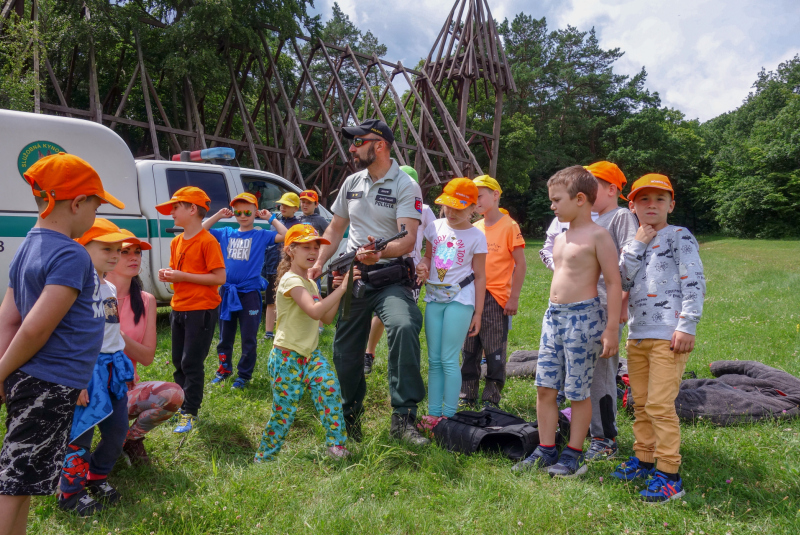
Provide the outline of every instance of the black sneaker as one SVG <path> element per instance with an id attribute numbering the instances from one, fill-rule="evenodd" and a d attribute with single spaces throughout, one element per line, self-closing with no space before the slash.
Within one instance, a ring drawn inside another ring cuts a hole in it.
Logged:
<path id="1" fill-rule="evenodd" d="M 459 401 L 457 407 L 457 411 L 473 410 L 476 405 L 476 400 L 472 399 L 463 398 L 459 398 Z"/>
<path id="2" fill-rule="evenodd" d="M 117 490 L 108 483 L 106 478 L 99 480 L 91 480 L 87 481 L 86 488 L 92 494 L 94 498 L 106 505 L 113 505 L 120 501 L 121 496 Z"/>
<path id="3" fill-rule="evenodd" d="M 77 513 L 81 517 L 90 516 L 103 510 L 104 506 L 89 495 L 85 489 L 65 499 L 61 496 L 58 497 L 58 507 L 64 511 Z"/>
<path id="4" fill-rule="evenodd" d="M 500 408 L 499 404 L 493 402 L 488 400 L 484 400 L 483 403 L 483 407 L 481 408 L 494 408 L 499 410 Z"/>
<path id="5" fill-rule="evenodd" d="M 430 441 L 421 435 L 417 429 L 415 423 L 415 418 L 412 414 L 404 415 L 392 414 L 390 433 L 392 437 L 415 446 L 422 446 L 429 445 Z"/>
<path id="6" fill-rule="evenodd" d="M 583 452 L 578 452 L 565 447 L 558 460 L 558 463 L 548 469 L 548 474 L 552 477 L 558 477 L 569 478 L 581 475 L 588 471 L 588 466 L 585 462 Z"/>
<path id="7" fill-rule="evenodd" d="M 367 375 L 372 372 L 373 365 L 375 358 L 374 354 L 370 353 L 365 353 L 364 362 L 364 374 Z"/>
<path id="8" fill-rule="evenodd" d="M 512 471 L 518 472 L 522 472 L 535 469 L 543 470 L 555 465 L 558 461 L 558 455 L 557 450 L 553 449 L 550 453 L 546 450 L 538 446 L 533 453 L 525 459 L 512 467 Z"/>

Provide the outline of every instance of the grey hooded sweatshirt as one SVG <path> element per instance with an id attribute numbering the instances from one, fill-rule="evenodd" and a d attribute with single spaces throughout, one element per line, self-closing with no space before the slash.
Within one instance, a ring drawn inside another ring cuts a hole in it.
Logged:
<path id="1" fill-rule="evenodd" d="M 659 231 L 648 245 L 634 239 L 624 247 L 621 258 L 622 291 L 630 291 L 629 304 L 629 339 L 671 339 L 675 330 L 696 335 L 696 328 L 701 316 L 706 289 L 705 279 L 697 241 L 687 228 L 669 225 Z"/>

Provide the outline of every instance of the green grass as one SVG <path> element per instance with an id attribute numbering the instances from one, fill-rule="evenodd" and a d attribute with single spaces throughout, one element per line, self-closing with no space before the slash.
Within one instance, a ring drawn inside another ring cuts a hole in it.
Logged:
<path id="1" fill-rule="evenodd" d="M 512 462 L 497 456 L 460 456 L 435 447 L 409 450 L 388 436 L 390 409 L 386 379 L 386 345 L 381 343 L 374 373 L 368 377 L 367 416 L 364 443 L 352 446 L 353 458 L 341 464 L 322 457 L 323 433 L 306 395 L 278 462 L 255 466 L 251 460 L 270 412 L 271 390 L 265 362 L 269 346 L 261 346 L 254 381 L 243 395 L 233 395 L 227 387 L 206 391 L 199 429 L 182 443 L 167 425 L 152 432 L 146 442 L 155 465 L 133 469 L 120 462 L 109 479 L 124 495 L 122 505 L 88 520 L 60 513 L 53 497 L 33 499 L 29 533 L 402 533 L 756 533 L 800 533 L 800 422 L 770 422 L 722 429 L 702 422 L 682 425 L 684 465 L 681 470 L 688 493 L 686 500 L 660 507 L 639 503 L 636 486 L 610 482 L 613 460 L 592 465 L 587 475 L 576 481 L 552 480 L 544 474 L 511 475 Z M 800 376 L 800 242 L 717 239 L 704 242 L 700 248 L 708 280 L 706 309 L 698 331 L 697 346 L 687 368 L 709 378 L 708 363 L 724 359 L 754 359 Z M 550 275 L 537 258 L 538 242 L 527 244 L 528 273 L 521 306 L 510 335 L 509 351 L 538 348 L 541 318 L 547 302 Z M 531 420 L 535 419 L 535 390 L 532 380 L 510 378 L 502 406 Z M 139 370 L 144 380 L 171 380 L 169 328 L 166 315 L 159 315 L 159 344 L 155 364 Z M 619 439 L 623 456 L 632 453 L 631 419 L 621 410 Z M 329 356 L 333 329 L 328 328 L 319 345 Z M 213 355 L 207 359 L 206 374 L 209 380 L 217 365 Z"/>

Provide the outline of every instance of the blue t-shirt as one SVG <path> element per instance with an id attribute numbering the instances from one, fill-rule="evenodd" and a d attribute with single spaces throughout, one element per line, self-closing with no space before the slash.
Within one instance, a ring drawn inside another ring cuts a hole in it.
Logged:
<path id="1" fill-rule="evenodd" d="M 281 252 L 283 247 L 283 243 L 274 243 L 273 245 L 267 248 L 264 261 L 264 266 L 262 272 L 262 276 L 272 275 L 277 273 L 277 267 L 281 258 Z M 292 226 L 303 223 L 300 219 L 296 217 L 286 218 L 278 217 L 288 231 Z"/>
<path id="2" fill-rule="evenodd" d="M 266 249 L 274 243 L 277 232 L 260 228 L 255 228 L 249 231 L 243 232 L 231 227 L 211 228 L 209 232 L 220 242 L 225 262 L 226 274 L 226 282 L 234 285 L 238 285 L 260 279 Z"/>
<path id="3" fill-rule="evenodd" d="M 79 389 L 87 388 L 103 342 L 105 318 L 100 295 L 100 282 L 89 255 L 85 248 L 61 233 L 41 228 L 32 228 L 28 233 L 13 258 L 9 269 L 9 287 L 13 289 L 15 304 L 23 320 L 40 297 L 46 285 L 59 285 L 77 289 L 79 293 L 76 300 L 43 346 L 20 370 L 38 379 Z"/>

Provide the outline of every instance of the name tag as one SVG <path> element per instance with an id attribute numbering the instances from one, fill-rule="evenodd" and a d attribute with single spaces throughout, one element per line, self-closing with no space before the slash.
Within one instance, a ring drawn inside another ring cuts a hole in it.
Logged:
<path id="1" fill-rule="evenodd" d="M 363 196 L 363 192 L 349 192 L 345 195 L 347 200 L 357 199 L 361 199 Z"/>
<path id="2" fill-rule="evenodd" d="M 382 195 L 376 195 L 375 200 L 375 204 L 379 206 L 386 207 L 394 207 L 397 201 L 395 197 L 388 196 Z"/>
<path id="3" fill-rule="evenodd" d="M 390 195 L 392 194 L 392 190 L 391 189 L 380 188 L 379 187 L 378 192 L 380 195 Z"/>

